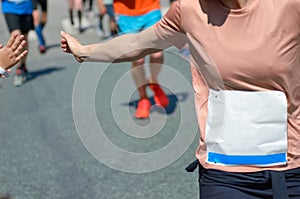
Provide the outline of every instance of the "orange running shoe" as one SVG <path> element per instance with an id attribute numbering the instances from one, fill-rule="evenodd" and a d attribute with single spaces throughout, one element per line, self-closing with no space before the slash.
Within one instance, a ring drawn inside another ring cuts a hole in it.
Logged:
<path id="1" fill-rule="evenodd" d="M 144 119 L 149 117 L 150 113 L 151 103 L 149 99 L 145 98 L 141 99 L 138 103 L 137 110 L 136 108 L 135 118 L 140 119 Z"/>
<path id="2" fill-rule="evenodd" d="M 159 84 L 154 83 L 150 83 L 149 86 L 154 93 L 154 100 L 156 104 L 157 105 L 161 106 L 165 108 L 167 107 L 169 103 L 169 99 L 168 98 L 164 92 L 159 85 Z"/>

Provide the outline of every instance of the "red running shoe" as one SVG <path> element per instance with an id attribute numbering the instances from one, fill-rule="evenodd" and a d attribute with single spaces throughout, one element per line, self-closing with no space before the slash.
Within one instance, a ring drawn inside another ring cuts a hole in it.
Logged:
<path id="1" fill-rule="evenodd" d="M 165 108 L 167 107 L 169 103 L 169 99 L 168 98 L 164 92 L 159 85 L 159 84 L 154 83 L 150 83 L 149 86 L 154 93 L 154 100 L 156 104 L 157 105 L 161 106 Z"/>
<path id="2" fill-rule="evenodd" d="M 40 53 L 42 54 L 46 52 L 46 47 L 44 45 L 40 45 L 39 48 Z"/>
<path id="3" fill-rule="evenodd" d="M 135 118 L 140 119 L 144 119 L 149 117 L 150 113 L 151 103 L 149 99 L 145 98 L 141 99 L 138 103 L 137 110 L 136 108 Z"/>

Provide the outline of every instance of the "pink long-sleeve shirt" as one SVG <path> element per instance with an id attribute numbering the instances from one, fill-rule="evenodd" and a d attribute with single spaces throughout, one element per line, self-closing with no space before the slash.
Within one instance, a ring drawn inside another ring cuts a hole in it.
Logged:
<path id="1" fill-rule="evenodd" d="M 191 64 L 192 80 L 195 93 L 195 104 L 201 136 L 196 156 L 204 167 L 234 172 L 251 172 L 269 169 L 276 170 L 285 170 L 300 167 L 300 0 L 256 0 L 242 9 L 232 10 L 225 7 L 217 0 L 178 0 L 169 10 L 160 22 L 155 25 L 156 33 L 160 39 L 169 40 L 175 44 L 179 44 L 177 35 L 176 41 L 172 40 L 175 34 L 182 33 L 182 39 L 186 39 L 189 44 L 191 53 Z M 281 166 L 265 167 L 249 166 L 223 166 L 205 163 L 206 156 L 205 133 L 206 122 L 208 111 L 208 100 L 209 88 L 221 88 L 225 90 L 258 91 L 278 90 L 283 92 L 287 97 L 288 141 L 287 164 Z"/>

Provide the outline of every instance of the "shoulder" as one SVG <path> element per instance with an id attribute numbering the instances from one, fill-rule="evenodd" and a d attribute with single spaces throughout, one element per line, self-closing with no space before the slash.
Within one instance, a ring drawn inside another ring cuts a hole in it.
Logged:
<path id="1" fill-rule="evenodd" d="M 292 10 L 290 9 L 296 10 L 299 15 L 300 13 L 300 0 L 284 0 L 287 2 L 289 10 Z"/>
<path id="2" fill-rule="evenodd" d="M 299 7 L 300 5 L 300 0 L 268 0 L 271 2 L 275 5 L 278 6 L 283 7 L 285 9 L 300 9 Z"/>
<path id="3" fill-rule="evenodd" d="M 300 0 L 285 0 L 283 1 L 290 5 L 298 5 L 299 6 L 300 4 Z"/>
<path id="4" fill-rule="evenodd" d="M 290 15 L 293 16 L 297 15 L 299 18 L 300 14 L 300 0 L 272 0 L 274 1 L 279 5 L 281 6 L 282 12 L 286 13 L 286 15 Z"/>
<path id="5" fill-rule="evenodd" d="M 277 16 L 275 15 L 287 18 L 287 20 L 293 18 L 297 17 L 296 18 L 300 16 L 300 0 L 264 0 L 262 1 L 258 0 L 260 5 L 263 5 L 260 7 L 264 8 L 264 11 L 266 11 L 267 15 L 270 15 L 270 17 Z"/>

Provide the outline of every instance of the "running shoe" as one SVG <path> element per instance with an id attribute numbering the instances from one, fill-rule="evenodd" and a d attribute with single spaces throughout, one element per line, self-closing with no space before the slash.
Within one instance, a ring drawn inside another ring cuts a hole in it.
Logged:
<path id="1" fill-rule="evenodd" d="M 14 86 L 18 87 L 22 85 L 23 85 L 26 80 L 26 75 L 24 70 L 20 69 L 16 69 L 16 71 L 13 84 L 14 84 Z"/>
<path id="2" fill-rule="evenodd" d="M 42 54 L 46 52 L 46 48 L 45 45 L 40 45 L 39 48 L 40 53 Z"/>
<path id="3" fill-rule="evenodd" d="M 79 33 L 83 33 L 84 31 L 85 30 L 81 27 L 78 28 Z"/>
<path id="4" fill-rule="evenodd" d="M 104 31 L 99 28 L 97 28 L 97 33 L 98 37 L 102 39 L 105 38 L 105 34 Z"/>
<path id="5" fill-rule="evenodd" d="M 135 118 L 140 119 L 144 119 L 149 117 L 150 113 L 151 103 L 149 99 L 145 98 L 141 99 L 138 103 L 137 110 L 136 108 Z"/>
<path id="6" fill-rule="evenodd" d="M 169 103 L 169 99 L 168 98 L 164 92 L 159 85 L 159 84 L 154 83 L 150 83 L 149 85 L 150 89 L 154 92 L 154 100 L 156 104 L 157 105 L 161 106 L 165 108 L 167 107 Z"/>

